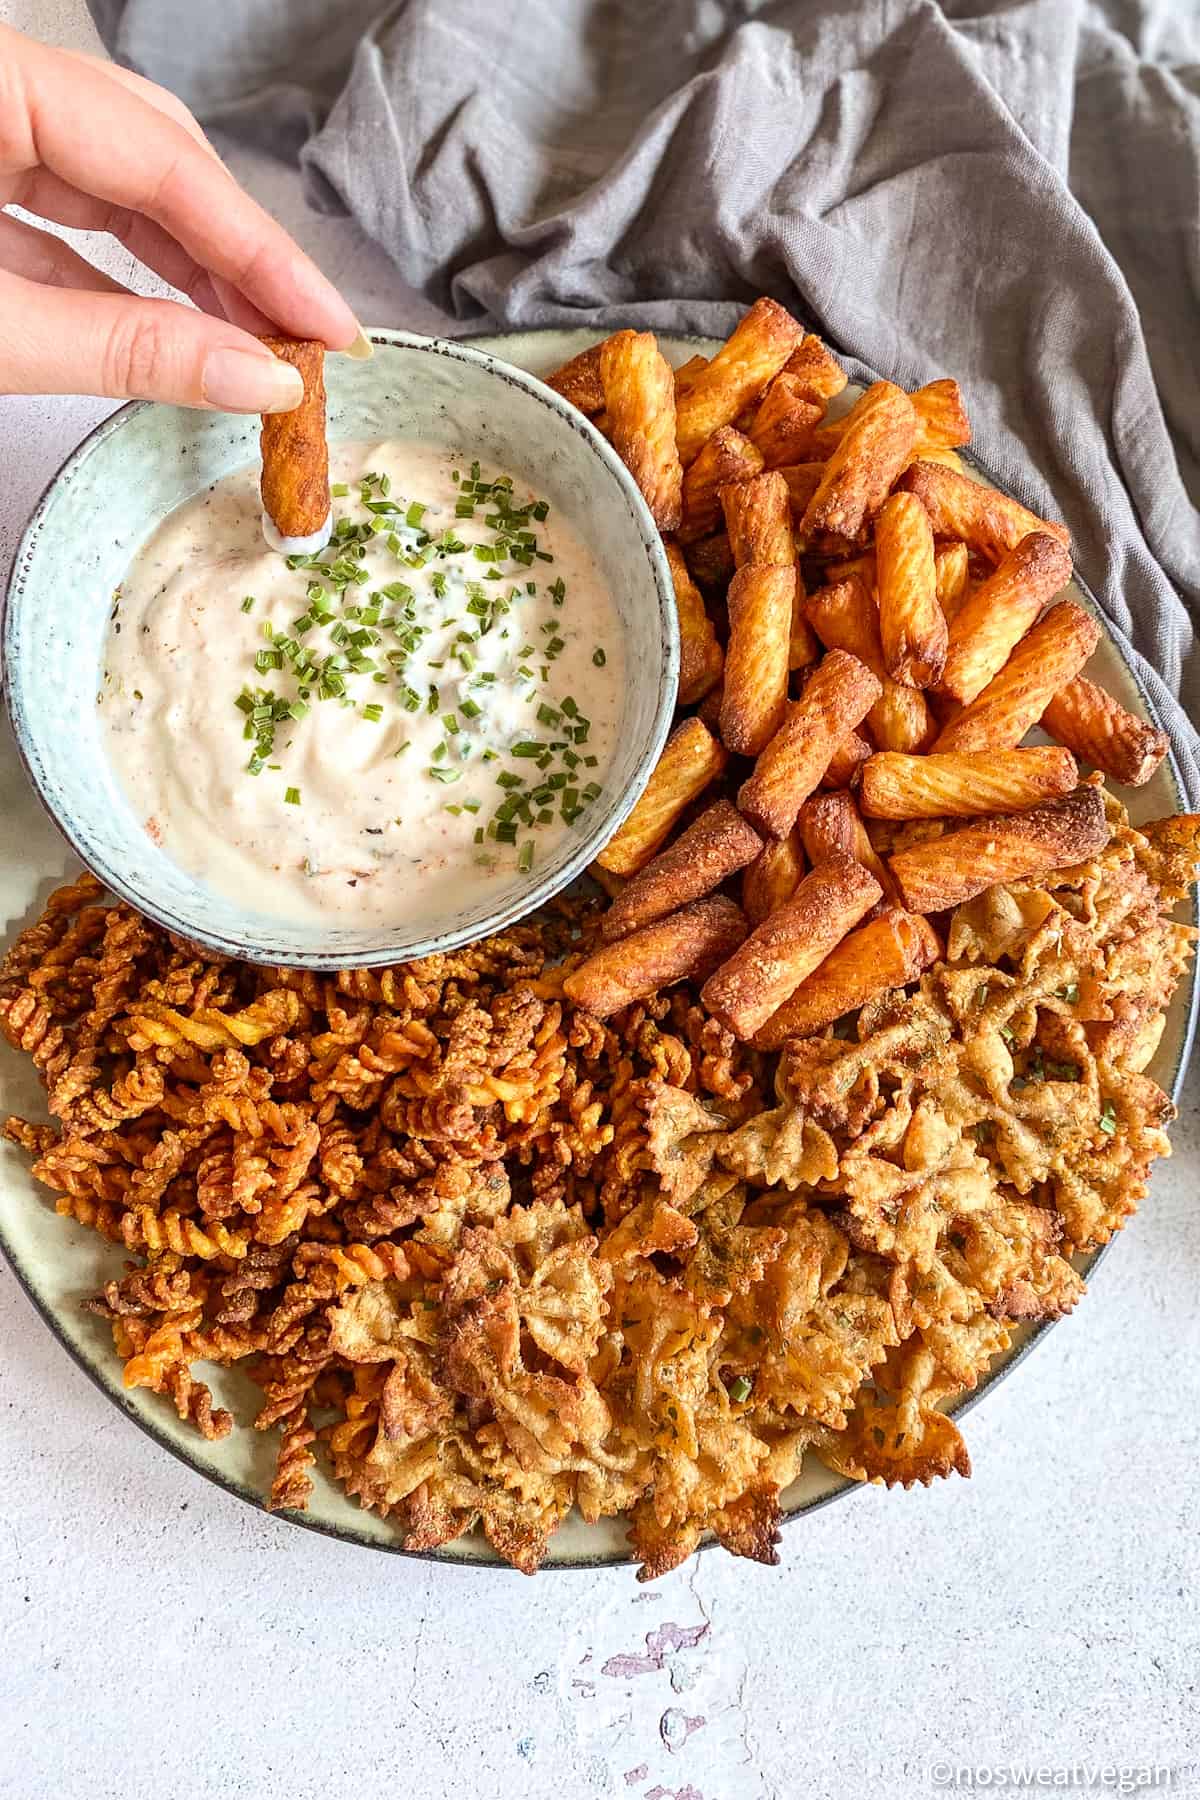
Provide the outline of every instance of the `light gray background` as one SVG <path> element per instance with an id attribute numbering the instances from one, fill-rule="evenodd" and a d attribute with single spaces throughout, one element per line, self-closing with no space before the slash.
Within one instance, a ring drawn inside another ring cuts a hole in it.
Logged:
<path id="1" fill-rule="evenodd" d="M 6 1800 L 231 1800 L 514 1795 L 520 1800 L 820 1800 L 932 1794 L 941 1766 L 1168 1764 L 1179 1771 L 1167 1792 L 1200 1796 L 1197 1470 L 1200 1447 L 1199 1081 L 1194 1073 L 1152 1199 L 1101 1269 L 1091 1296 L 966 1423 L 975 1477 L 906 1495 L 865 1490 L 785 1532 L 781 1568 L 766 1571 L 711 1554 L 647 1589 L 626 1572 L 536 1577 L 426 1567 L 316 1538 L 254 1512 L 205 1483 L 138 1434 L 67 1359 L 0 1262 L 0 1795 Z M 231 160 L 242 180 L 304 241 L 368 323 L 426 329 L 434 320 L 349 224 L 307 214 L 290 172 L 240 153 Z M 59 459 L 108 408 L 102 401 L 0 398 L 0 577 L 24 518 Z M 76 0 L 0 0 L 0 20 L 78 49 L 96 42 Z M 645 1636 L 667 1622 L 708 1631 L 696 1648 L 634 1672 L 611 1658 L 645 1651 Z M 98 254 L 113 274 L 129 277 L 125 254 L 107 245 Z"/>

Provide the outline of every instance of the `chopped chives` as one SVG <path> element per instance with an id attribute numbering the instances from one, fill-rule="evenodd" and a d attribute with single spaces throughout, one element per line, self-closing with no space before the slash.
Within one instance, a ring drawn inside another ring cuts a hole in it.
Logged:
<path id="1" fill-rule="evenodd" d="M 534 858 L 534 845 L 533 840 L 529 839 L 522 844 L 518 856 L 518 870 L 522 873 L 529 872 L 532 867 Z"/>
<path id="2" fill-rule="evenodd" d="M 290 785 L 285 792 L 285 803 L 295 806 L 299 806 L 301 802 L 300 790 L 296 787 Z"/>

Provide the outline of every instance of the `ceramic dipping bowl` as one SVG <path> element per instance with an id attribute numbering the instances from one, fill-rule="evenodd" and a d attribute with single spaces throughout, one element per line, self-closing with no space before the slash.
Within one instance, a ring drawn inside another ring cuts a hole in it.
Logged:
<path id="1" fill-rule="evenodd" d="M 372 334 L 376 355 L 365 363 L 331 355 L 326 366 L 329 441 L 409 439 L 451 447 L 503 468 L 547 498 L 582 536 L 614 598 L 628 668 L 615 756 L 584 819 L 535 873 L 473 894 L 468 881 L 452 914 L 392 928 L 300 923 L 257 911 L 252 893 L 233 900 L 203 885 L 151 842 L 108 763 L 96 702 L 112 596 L 142 544 L 174 508 L 221 477 L 258 459 L 258 420 L 137 402 L 123 407 L 97 428 L 63 464 L 33 514 L 15 558 L 2 624 L 6 698 L 19 752 L 41 802 L 83 862 L 113 891 L 159 924 L 222 952 L 253 961 L 317 968 L 389 964 L 456 947 L 512 924 L 565 888 L 594 858 L 636 801 L 658 757 L 672 717 L 678 674 L 678 631 L 669 569 L 651 515 L 626 469 L 592 424 L 536 378 L 472 346 L 381 330 Z"/>

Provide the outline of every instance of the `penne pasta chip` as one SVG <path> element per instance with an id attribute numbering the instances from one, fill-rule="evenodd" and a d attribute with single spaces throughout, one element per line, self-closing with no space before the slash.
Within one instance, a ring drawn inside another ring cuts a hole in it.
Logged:
<path id="1" fill-rule="evenodd" d="M 814 868 L 835 854 L 847 856 L 866 870 L 877 881 L 885 902 L 898 900 L 898 892 L 890 872 L 874 848 L 853 798 L 847 791 L 811 795 L 800 810 L 798 825 L 805 856 Z"/>
<path id="2" fill-rule="evenodd" d="M 1131 713 L 1102 688 L 1081 675 L 1058 688 L 1039 721 L 1043 729 L 1082 760 L 1120 784 L 1138 786 L 1149 780 L 1169 750 L 1168 735 Z"/>
<path id="3" fill-rule="evenodd" d="M 824 462 L 803 461 L 797 463 L 783 464 L 777 471 L 784 479 L 787 485 L 794 522 L 801 517 L 820 483 L 824 473 Z"/>
<path id="4" fill-rule="evenodd" d="M 913 450 L 917 456 L 969 444 L 971 436 L 970 425 L 958 381 L 952 378 L 943 378 L 924 385 L 910 395 L 917 418 L 917 435 Z"/>
<path id="5" fill-rule="evenodd" d="M 915 496 L 898 492 L 885 500 L 876 520 L 875 547 L 880 634 L 886 671 L 893 680 L 917 689 L 937 684 L 946 659 L 948 632 L 945 616 L 937 600 L 933 535 L 927 514 Z"/>
<path id="6" fill-rule="evenodd" d="M 723 702 L 723 681 L 721 681 L 707 694 L 696 712 L 696 716 L 714 734 L 719 733 L 719 722 L 721 706 Z"/>
<path id="7" fill-rule="evenodd" d="M 796 554 L 790 503 L 786 481 L 775 471 L 764 471 L 753 478 L 720 488 L 720 498 L 735 564 L 740 567 L 750 564 L 792 565 Z"/>
<path id="8" fill-rule="evenodd" d="M 724 485 L 749 480 L 763 470 L 762 456 L 748 438 L 730 425 L 714 433 L 684 474 L 682 488 L 682 519 L 679 535 L 682 542 L 691 543 L 716 533 L 724 523 L 720 491 Z"/>
<path id="9" fill-rule="evenodd" d="M 788 667 L 792 671 L 806 668 L 817 660 L 820 654 L 820 647 L 813 631 L 807 620 L 806 607 L 806 595 L 800 567 L 798 563 L 793 565 L 795 575 L 789 636 Z"/>
<path id="10" fill-rule="evenodd" d="M 1056 692 L 1075 678 L 1096 647 L 1100 633 L 1096 620 L 1073 600 L 1057 602 L 1020 642 L 1004 667 L 970 704 L 944 726 L 933 746 L 938 751 L 977 751 L 1015 747 L 1042 715 Z"/>
<path id="11" fill-rule="evenodd" d="M 749 927 L 738 905 L 723 895 L 698 901 L 667 917 L 644 926 L 616 942 L 603 946 L 563 979 L 563 991 L 576 1004 L 602 1019 L 681 981 L 701 981 L 740 945 Z"/>
<path id="12" fill-rule="evenodd" d="M 606 869 L 621 875 L 633 875 L 648 862 L 662 844 L 682 812 L 716 778 L 727 762 L 727 753 L 699 719 L 689 717 L 675 727 L 644 790 L 625 821 L 596 860 Z"/>
<path id="13" fill-rule="evenodd" d="M 969 593 L 970 573 L 970 560 L 968 548 L 963 541 L 944 543 L 935 549 L 935 583 L 937 598 L 948 623 L 952 624 Z"/>
<path id="14" fill-rule="evenodd" d="M 799 700 L 788 705 L 782 725 L 760 754 L 753 772 L 739 790 L 738 803 L 743 812 L 763 833 L 782 839 L 794 826 L 800 806 L 818 784 L 839 744 L 860 722 L 879 695 L 880 684 L 868 668 L 853 655 L 833 649 L 813 671 Z"/>
<path id="15" fill-rule="evenodd" d="M 717 428 L 732 423 L 749 403 L 758 397 L 786 362 L 804 335 L 801 325 L 775 301 L 764 297 L 754 303 L 725 344 L 679 397 L 677 412 L 677 440 L 680 459 L 687 468 Z"/>
<path id="16" fill-rule="evenodd" d="M 831 530 L 852 539 L 858 538 L 868 520 L 877 512 L 894 481 L 910 461 L 916 433 L 916 415 L 909 397 L 893 384 L 883 381 L 872 384 L 847 415 L 843 432 L 828 460 L 823 478 L 805 510 L 800 526 L 800 537 L 809 542 L 818 531 Z"/>
<path id="17" fill-rule="evenodd" d="M 913 981 L 943 953 L 940 940 L 927 919 L 891 908 L 849 934 L 754 1036 L 755 1046 L 767 1051 L 779 1050 L 789 1039 L 809 1037 L 885 992 Z"/>
<path id="18" fill-rule="evenodd" d="M 606 405 L 601 368 L 601 344 L 596 344 L 583 351 L 544 379 L 546 383 L 579 410 L 591 416 L 601 413 Z"/>
<path id="19" fill-rule="evenodd" d="M 310 539 L 327 529 L 331 514 L 324 377 L 325 345 L 317 341 L 265 335 L 261 340 L 274 355 L 298 370 L 304 382 L 304 398 L 292 411 L 262 415 L 260 444 L 262 464 L 261 491 L 264 512 L 282 539 Z"/>
<path id="20" fill-rule="evenodd" d="M 810 333 L 805 335 L 784 366 L 784 372 L 800 383 L 807 398 L 826 404 L 845 388 L 848 379 L 845 371 L 818 337 Z"/>
<path id="21" fill-rule="evenodd" d="M 597 862 L 589 863 L 587 872 L 607 896 L 611 900 L 615 900 L 627 886 L 627 879 L 605 869 Z"/>
<path id="22" fill-rule="evenodd" d="M 1075 759 L 1067 749 L 1040 746 L 989 751 L 936 753 L 921 756 L 881 753 L 872 757 L 863 767 L 860 800 L 863 812 L 870 817 L 889 819 L 969 817 L 985 814 L 1018 812 L 1073 791 L 1079 779 Z"/>
<path id="23" fill-rule="evenodd" d="M 677 699 L 679 705 L 688 706 L 699 702 L 720 680 L 724 663 L 724 655 L 698 589 L 692 578 L 679 545 L 669 537 L 663 541 L 672 577 L 680 634 L 680 673 Z"/>
<path id="24" fill-rule="evenodd" d="M 952 452 L 954 445 L 966 445 L 970 440 L 970 427 L 960 389 L 954 378 L 944 378 L 926 385 L 908 394 L 918 421 L 912 452 L 913 459 L 928 456 L 935 459 L 944 453 Z M 848 424 L 849 414 L 838 419 L 825 422 L 814 436 L 814 445 L 827 457 L 841 440 Z"/>
<path id="25" fill-rule="evenodd" d="M 850 789 L 857 785 L 863 767 L 872 754 L 872 745 L 856 731 L 851 731 L 834 752 L 820 782 L 821 788 L 833 790 Z"/>
<path id="26" fill-rule="evenodd" d="M 1106 846 L 1110 833 L 1101 788 L 1088 783 L 1062 798 L 1016 815 L 990 816 L 964 827 L 894 853 L 889 862 L 907 909 L 920 913 L 942 911 L 958 905 L 998 883 L 1032 879 L 1088 860 Z"/>
<path id="27" fill-rule="evenodd" d="M 1069 553 L 1057 539 L 1041 531 L 1030 533 L 1005 555 L 991 576 L 981 583 L 958 610 L 949 632 L 947 656 L 940 685 L 945 693 L 965 704 L 973 700 L 1002 668 L 1023 636 L 1032 627 L 1050 601 L 1070 580 L 1072 566 Z"/>
<path id="28" fill-rule="evenodd" d="M 770 384 L 756 410 L 747 434 L 761 455 L 765 468 L 772 469 L 782 464 L 795 463 L 803 457 L 812 433 L 822 417 L 824 405 L 806 396 L 806 390 L 798 378 L 782 371 Z"/>
<path id="29" fill-rule="evenodd" d="M 1065 524 L 1041 519 L 1006 495 L 934 462 L 921 459 L 905 470 L 900 480 L 901 489 L 914 493 L 926 508 L 935 536 L 961 539 L 996 564 L 1025 537 L 1034 532 L 1048 533 L 1070 551 L 1070 536 Z"/>
<path id="30" fill-rule="evenodd" d="M 750 1039 L 880 897 L 880 886 L 868 872 L 850 858 L 835 853 L 803 878 L 792 899 L 770 914 L 704 984 L 700 998 L 710 1014 L 742 1041 Z"/>
<path id="31" fill-rule="evenodd" d="M 708 359 L 701 355 L 696 355 L 674 370 L 676 399 L 691 386 L 702 370 L 708 366 Z"/>
<path id="32" fill-rule="evenodd" d="M 809 596 L 805 612 L 819 639 L 830 649 L 842 649 L 854 655 L 868 667 L 880 682 L 880 694 L 868 716 L 868 726 L 879 748 L 914 752 L 929 745 L 937 728 L 923 693 L 894 682 L 885 671 L 876 606 L 862 577 L 856 573 L 824 587 Z"/>
<path id="33" fill-rule="evenodd" d="M 724 685 L 720 721 L 720 737 L 730 752 L 756 757 L 781 725 L 787 700 L 793 612 L 798 580 L 795 563 L 782 566 L 751 564 L 738 569 L 730 583 L 727 599 L 730 627 L 724 667 Z"/>
<path id="34" fill-rule="evenodd" d="M 620 330 L 604 342 L 599 353 L 609 436 L 617 452 L 633 476 L 660 531 L 673 531 L 680 525 L 682 501 L 682 470 L 675 442 L 676 411 L 674 371 L 661 353 L 653 333 Z"/>
<path id="35" fill-rule="evenodd" d="M 685 555 L 688 567 L 697 585 L 711 595 L 723 596 L 735 569 L 732 548 L 727 533 L 721 532 L 699 542 L 688 544 Z"/>
<path id="36" fill-rule="evenodd" d="M 745 871 L 742 883 L 742 908 L 752 926 L 757 926 L 779 907 L 792 898 L 804 874 L 804 857 L 797 829 L 784 838 L 766 840 L 760 853 Z"/>
<path id="37" fill-rule="evenodd" d="M 731 875 L 751 864 L 763 848 L 762 840 L 728 800 L 720 800 L 704 812 L 670 845 L 633 876 L 600 922 L 600 937 L 612 942 L 714 891 Z"/>

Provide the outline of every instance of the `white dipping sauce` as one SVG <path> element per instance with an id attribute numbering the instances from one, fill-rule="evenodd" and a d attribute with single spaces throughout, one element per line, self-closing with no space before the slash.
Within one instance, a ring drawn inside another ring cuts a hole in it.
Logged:
<path id="1" fill-rule="evenodd" d="M 229 898 L 284 919 L 396 926 L 458 910 L 466 897 L 531 879 L 569 832 L 584 828 L 615 748 L 623 690 L 622 645 L 615 608 L 591 553 L 558 514 L 512 518 L 538 496 L 519 490 L 476 496 L 473 486 L 502 476 L 448 450 L 394 442 L 336 447 L 331 454 L 334 526 L 331 545 L 295 568 L 263 544 L 257 466 L 230 475 L 173 512 L 139 552 L 114 602 L 98 699 L 111 763 L 149 835 L 181 866 Z M 301 716 L 270 717 L 290 704 Z"/>

